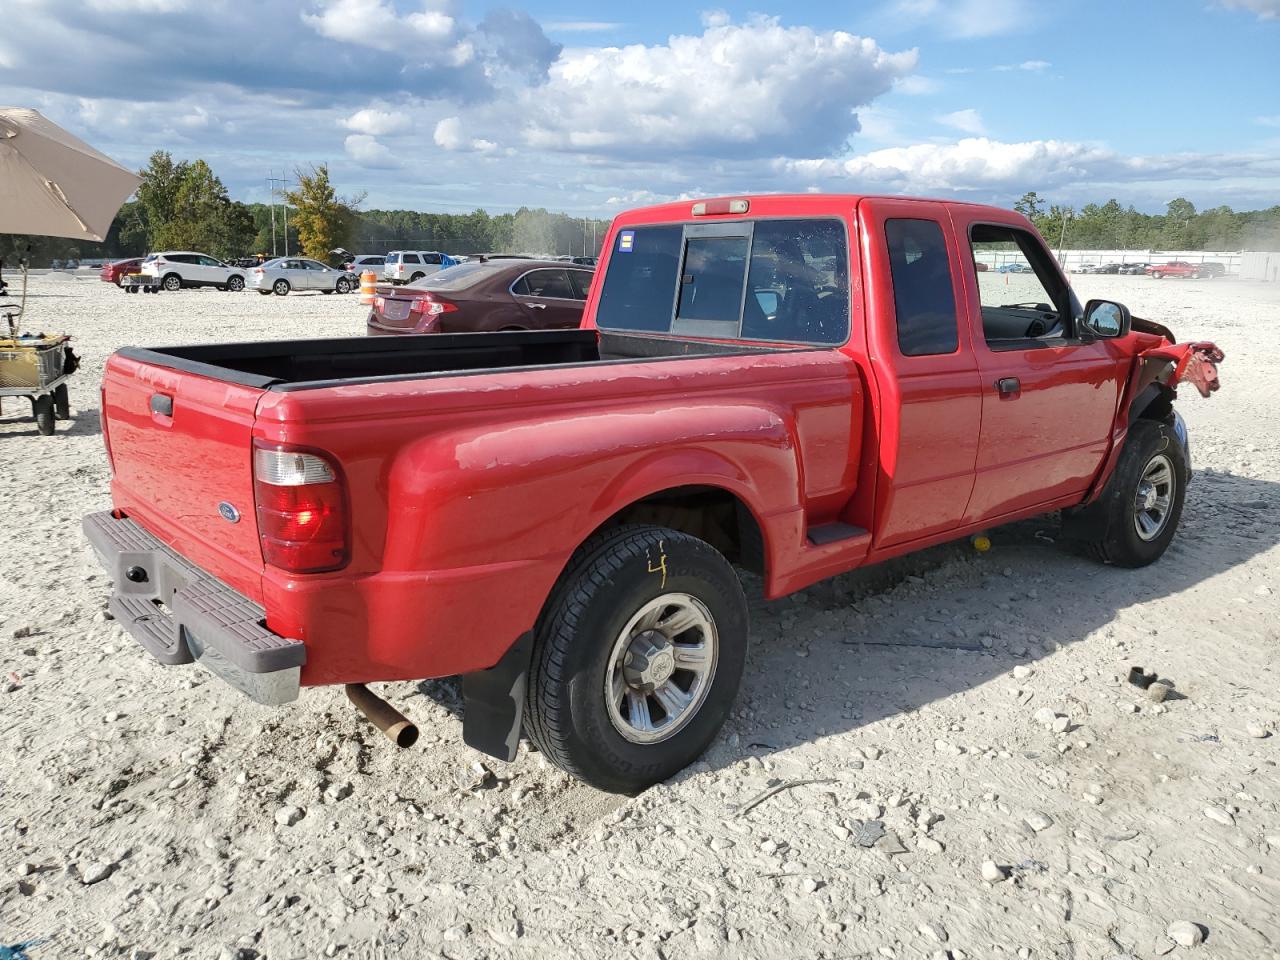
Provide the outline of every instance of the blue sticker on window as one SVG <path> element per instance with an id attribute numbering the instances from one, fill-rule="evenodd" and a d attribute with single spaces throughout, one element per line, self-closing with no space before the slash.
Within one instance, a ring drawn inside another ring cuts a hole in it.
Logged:
<path id="1" fill-rule="evenodd" d="M 618 242 L 617 250 L 621 253 L 629 253 L 633 251 L 635 238 L 635 231 L 630 230 L 620 232 Z"/>

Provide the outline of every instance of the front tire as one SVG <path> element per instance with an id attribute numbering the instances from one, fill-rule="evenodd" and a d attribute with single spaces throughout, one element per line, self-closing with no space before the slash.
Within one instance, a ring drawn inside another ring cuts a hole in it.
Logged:
<path id="1" fill-rule="evenodd" d="M 53 394 L 53 403 L 54 415 L 56 420 L 66 420 L 70 418 L 70 410 L 69 393 L 67 383 L 57 385 Z"/>
<path id="2" fill-rule="evenodd" d="M 1096 502 L 1068 519 L 1069 524 L 1077 520 L 1092 524 L 1093 535 L 1085 540 L 1087 549 L 1097 560 L 1118 566 L 1132 568 L 1145 566 L 1159 559 L 1173 541 L 1183 508 L 1186 485 L 1190 474 L 1185 451 L 1170 424 L 1140 418 L 1132 424 L 1113 474 Z"/>
<path id="3" fill-rule="evenodd" d="M 346 294 L 351 291 L 352 287 L 349 281 L 345 278 L 341 278 L 336 281 L 335 289 L 338 294 Z"/>
<path id="4" fill-rule="evenodd" d="M 537 622 L 526 704 L 526 730 L 536 745 L 554 763 L 581 780 L 605 791 L 633 794 L 678 772 L 698 757 L 714 739 L 728 715 L 740 684 L 748 643 L 748 613 L 742 588 L 729 562 L 710 545 L 690 535 L 667 528 L 629 525 L 599 533 L 576 551 Z"/>
<path id="5" fill-rule="evenodd" d="M 55 420 L 54 401 L 52 395 L 44 394 L 35 398 L 33 402 L 33 411 L 39 433 L 47 437 L 55 433 Z"/>
<path id="6" fill-rule="evenodd" d="M 245 284 L 244 278 L 237 275 L 230 277 L 226 285 L 226 289 L 232 292 L 240 292 L 244 290 Z"/>

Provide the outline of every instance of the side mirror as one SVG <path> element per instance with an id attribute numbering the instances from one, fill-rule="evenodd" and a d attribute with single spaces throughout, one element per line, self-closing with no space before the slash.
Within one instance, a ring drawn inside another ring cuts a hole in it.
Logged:
<path id="1" fill-rule="evenodd" d="M 1116 338 L 1125 336 L 1131 331 L 1131 314 L 1127 307 L 1115 302 L 1103 300 L 1090 300 L 1086 305 L 1082 322 L 1083 329 L 1094 336 L 1101 338 Z"/>

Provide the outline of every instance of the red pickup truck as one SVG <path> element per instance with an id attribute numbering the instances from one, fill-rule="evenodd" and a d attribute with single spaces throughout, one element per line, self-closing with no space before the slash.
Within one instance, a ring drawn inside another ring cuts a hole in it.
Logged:
<path id="1" fill-rule="evenodd" d="M 1209 395 L 1221 355 L 1211 344 L 1177 345 L 1169 331 L 1105 300 L 1082 305 L 1031 225 L 1017 213 L 964 203 L 877 197 L 804 195 L 743 197 L 650 207 L 620 215 L 611 226 L 580 330 L 205 345 L 119 351 L 107 362 L 101 398 L 115 509 L 85 517 L 84 529 L 116 582 L 109 607 L 123 627 L 164 664 L 199 662 L 260 703 L 289 702 L 303 686 L 462 675 L 466 742 L 510 760 L 523 730 L 550 760 L 602 789 L 631 792 L 670 775 L 699 755 L 721 727 L 741 681 L 748 638 L 747 604 L 734 566 L 759 572 L 769 598 L 799 590 L 825 577 L 1035 514 L 1064 510 L 1067 531 L 1110 564 L 1135 567 L 1159 559 L 1175 533 L 1191 468 L 1185 427 L 1171 405 L 1184 379 Z M 1017 247 L 1033 269 L 1012 278 L 975 269 L 975 261 Z M 352 696 L 377 717 L 394 711 L 357 685 Z"/>
<path id="2" fill-rule="evenodd" d="M 1162 279 L 1168 277 L 1198 279 L 1202 277 L 1211 278 L 1223 275 L 1222 264 L 1194 264 L 1183 261 L 1171 261 L 1161 264 L 1152 264 L 1145 267 L 1145 272 L 1154 279 Z"/>

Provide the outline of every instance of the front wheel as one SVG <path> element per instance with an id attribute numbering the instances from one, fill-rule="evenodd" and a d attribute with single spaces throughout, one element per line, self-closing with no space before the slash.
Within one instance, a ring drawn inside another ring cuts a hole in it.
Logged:
<path id="1" fill-rule="evenodd" d="M 1185 489 L 1190 473 L 1185 449 L 1170 424 L 1140 418 L 1132 424 L 1114 472 L 1097 501 L 1078 514 L 1079 519 L 1096 524 L 1086 542 L 1089 551 L 1100 561 L 1129 568 L 1146 566 L 1162 556 L 1174 537 L 1184 504 Z"/>
<path id="2" fill-rule="evenodd" d="M 232 292 L 239 292 L 243 291 L 245 284 L 243 277 L 236 275 L 231 277 L 230 277 L 226 285 L 226 289 Z"/>
<path id="3" fill-rule="evenodd" d="M 55 419 L 60 420 L 66 420 L 70 418 L 70 410 L 69 393 L 67 383 L 57 385 L 53 394 L 53 406 Z"/>
<path id="4" fill-rule="evenodd" d="M 346 294 L 350 292 L 352 288 L 351 283 L 345 278 L 339 278 L 335 285 L 335 289 L 338 294 Z"/>
<path id="5" fill-rule="evenodd" d="M 280 279 L 274 282 L 272 289 L 275 294 L 279 296 L 285 296 L 291 291 L 290 283 L 284 279 Z"/>
<path id="6" fill-rule="evenodd" d="M 697 758 L 713 740 L 728 715 L 740 684 L 748 643 L 747 604 L 740 584 L 729 562 L 709 544 L 687 534 L 662 527 L 629 525 L 595 535 L 574 554 L 537 623 L 526 705 L 526 729 L 534 743 L 554 763 L 585 782 L 610 792 L 635 793 L 674 774 Z"/>
<path id="7" fill-rule="evenodd" d="M 48 436 L 55 432 L 55 421 L 54 400 L 51 394 L 44 394 L 35 398 L 33 402 L 33 409 L 38 431 L 41 435 Z"/>

